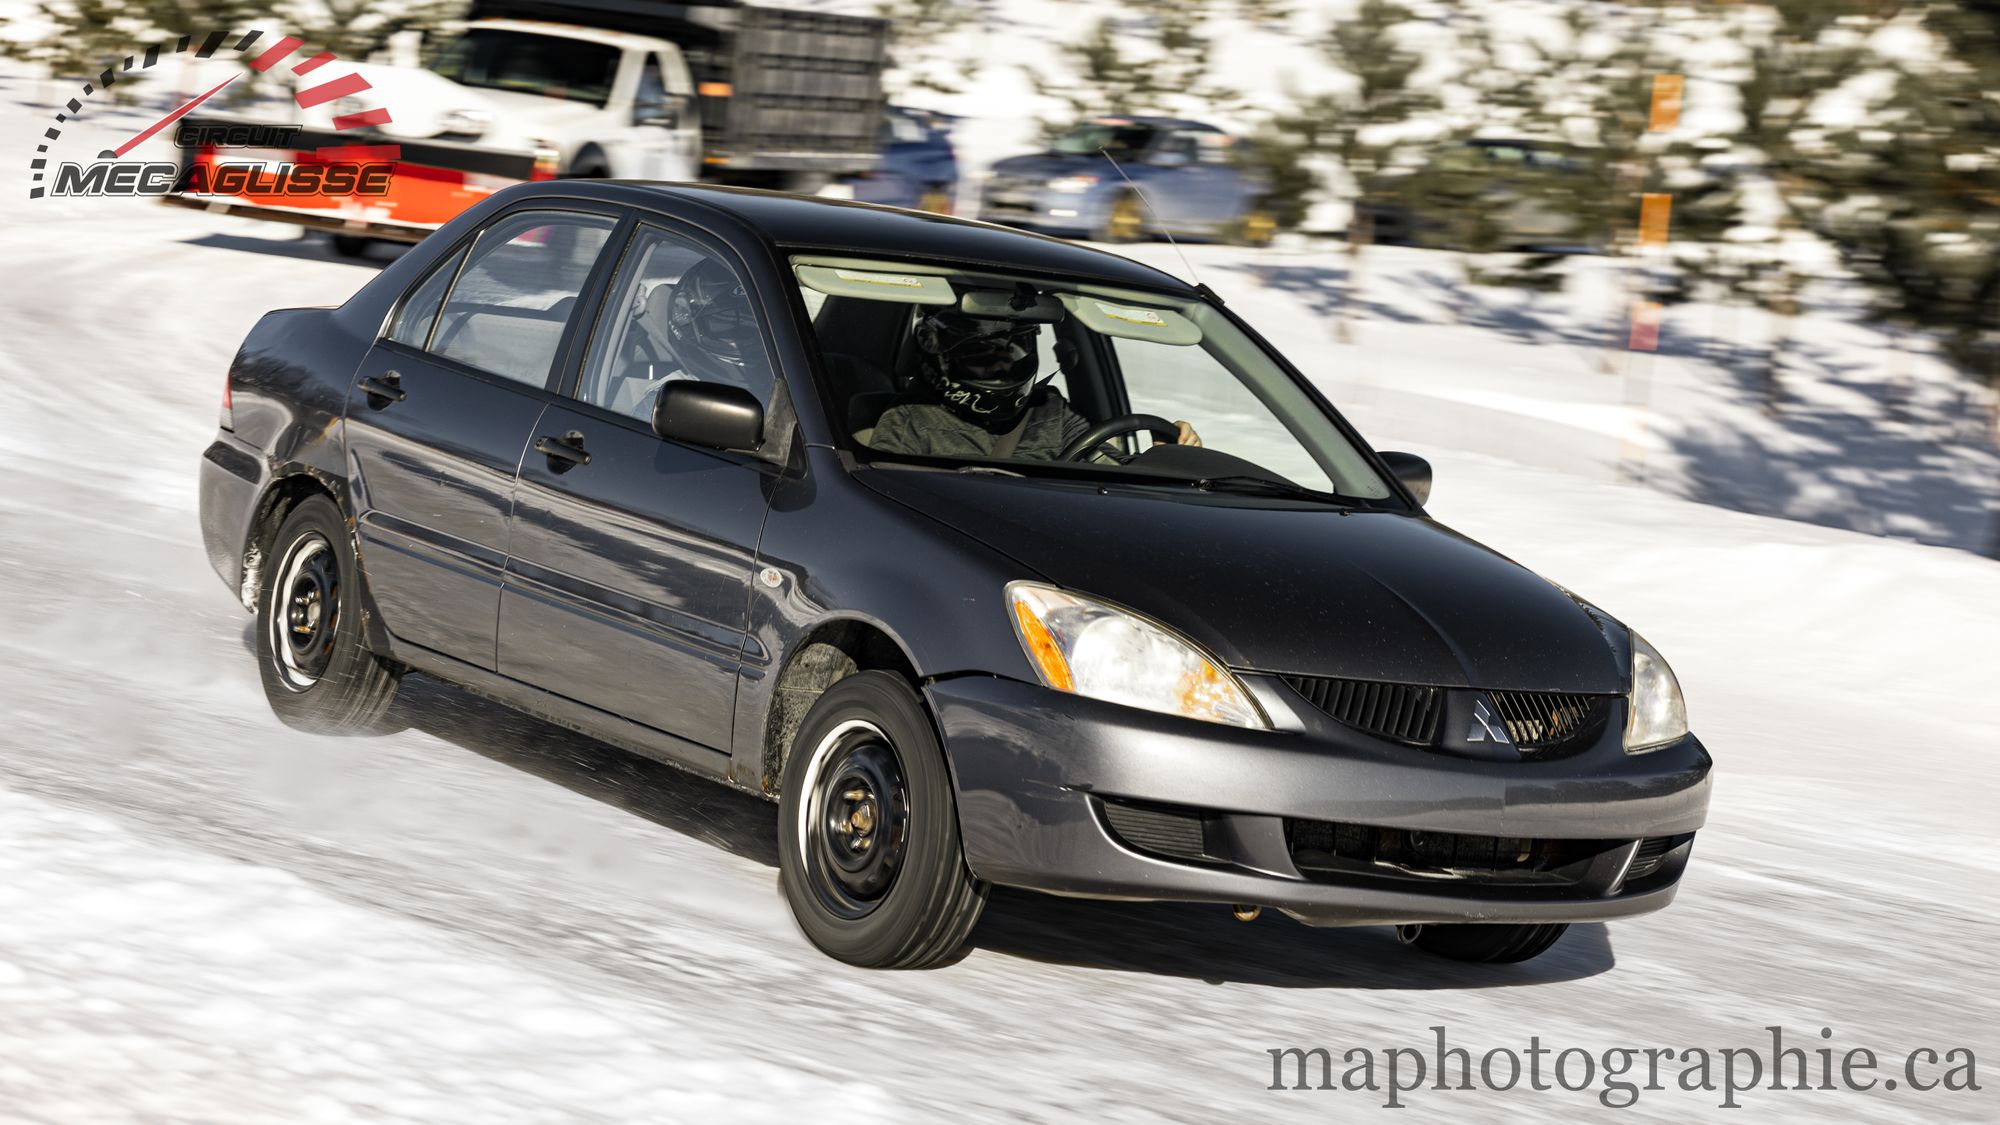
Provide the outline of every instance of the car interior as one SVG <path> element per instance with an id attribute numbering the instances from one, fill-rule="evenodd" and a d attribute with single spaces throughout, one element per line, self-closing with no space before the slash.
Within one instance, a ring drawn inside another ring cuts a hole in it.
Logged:
<path id="1" fill-rule="evenodd" d="M 649 422 L 659 390 L 671 380 L 692 378 L 668 333 L 676 289 L 694 266 L 710 258 L 703 251 L 678 239 L 653 232 L 644 236 L 626 264 L 622 264 L 583 370 L 576 397 L 627 416 Z M 768 399 L 773 377 L 760 351 L 748 356 L 741 373 L 744 387 L 761 399 Z"/>
<path id="2" fill-rule="evenodd" d="M 435 353 L 481 369 L 501 373 L 512 373 L 518 369 L 545 370 L 558 348 L 576 297 L 567 295 L 545 309 L 503 305 L 453 304 L 444 310 L 432 349 Z"/>
<path id="3" fill-rule="evenodd" d="M 890 407 L 923 395 L 920 354 L 911 326 L 922 310 L 917 306 L 845 296 L 827 296 L 814 316 L 815 331 L 820 342 L 831 401 L 842 405 L 835 412 L 844 418 L 846 432 L 863 446 L 877 421 Z M 1042 326 L 1037 380 L 1048 380 L 1083 415 L 1096 417 L 1086 402 L 1098 397 L 1071 375 L 1079 369 L 1074 332 L 1060 324 Z"/>
<path id="4" fill-rule="evenodd" d="M 871 439 L 884 414 L 894 405 L 938 402 L 914 325 L 944 307 L 977 319 L 1015 320 L 1035 325 L 1035 380 L 1058 390 L 1074 413 L 1090 424 L 1054 460 L 1211 483 L 1224 478 L 1250 488 L 1250 481 L 1347 498 L 1381 499 L 1390 492 L 1353 444 L 1263 348 L 1208 307 L 1084 284 L 1051 286 L 1014 278 L 841 258 L 799 257 L 793 263 L 820 350 L 824 402 L 857 454 L 896 465 L 941 461 L 875 447 Z M 994 457 L 1010 470 L 1051 460 L 1048 455 L 1023 458 L 1009 454 Z M 1194 430 L 1186 443 L 1175 441 L 1181 421 Z"/>
<path id="5" fill-rule="evenodd" d="M 661 385 L 673 378 L 682 376 L 680 363 L 668 338 L 668 318 L 676 276 L 641 283 L 628 303 L 611 339 L 608 361 L 593 360 L 585 371 L 579 397 L 622 414 L 642 418 L 649 416 L 651 402 Z"/>

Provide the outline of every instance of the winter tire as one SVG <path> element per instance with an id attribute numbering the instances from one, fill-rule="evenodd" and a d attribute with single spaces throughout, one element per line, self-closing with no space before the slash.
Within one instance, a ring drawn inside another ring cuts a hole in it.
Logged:
<path id="1" fill-rule="evenodd" d="M 1260 203 L 1253 206 L 1238 223 L 1237 240 L 1240 245 L 1250 248 L 1265 248 L 1270 246 L 1276 232 L 1276 223 L 1266 204 Z"/>
<path id="2" fill-rule="evenodd" d="M 953 789 L 939 741 L 920 698 L 902 678 L 871 670 L 844 678 L 827 689 L 804 718 L 783 770 L 780 807 L 780 874 L 783 891 L 806 937 L 825 953 L 852 965 L 875 968 L 927 968 L 948 959 L 972 932 L 988 892 L 967 870 L 961 847 Z"/>
<path id="3" fill-rule="evenodd" d="M 260 677 L 272 710 L 288 725 L 320 734 L 375 733 L 397 691 L 397 676 L 363 644 L 358 564 L 345 520 L 330 498 L 315 495 L 299 503 L 286 517 L 268 547 L 259 583 L 256 632 Z"/>

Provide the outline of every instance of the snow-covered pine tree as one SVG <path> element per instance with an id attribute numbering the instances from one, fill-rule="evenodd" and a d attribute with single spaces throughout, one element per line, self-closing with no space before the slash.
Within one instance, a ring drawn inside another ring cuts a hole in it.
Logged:
<path id="1" fill-rule="evenodd" d="M 1320 119 L 1313 138 L 1320 151 L 1335 157 L 1352 185 L 1356 205 L 1349 226 L 1347 245 L 1348 266 L 1343 297 L 1334 314 L 1336 336 L 1345 339 L 1351 336 L 1349 309 L 1360 286 L 1365 249 L 1372 243 L 1369 206 L 1382 185 L 1382 174 L 1393 152 L 1410 141 L 1396 129 L 1440 108 L 1436 94 L 1411 82 L 1426 60 L 1404 40 L 1401 29 L 1416 18 L 1412 11 L 1394 0 L 1362 0 L 1352 18 L 1336 20 L 1316 42 L 1323 59 L 1350 75 L 1353 83 L 1347 91 L 1315 97 L 1300 110 Z"/>

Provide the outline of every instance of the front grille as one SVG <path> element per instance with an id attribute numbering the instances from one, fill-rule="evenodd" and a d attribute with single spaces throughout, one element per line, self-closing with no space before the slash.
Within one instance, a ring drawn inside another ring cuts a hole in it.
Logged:
<path id="1" fill-rule="evenodd" d="M 1672 850 L 1690 838 L 1691 835 L 1653 837 L 1642 840 L 1626 873 L 1627 881 L 1642 879 L 1655 873 Z"/>
<path id="2" fill-rule="evenodd" d="M 1137 850 L 1179 859 L 1196 860 L 1207 858 L 1203 815 L 1199 810 L 1105 799 L 1102 804 L 1106 820 L 1118 838 Z"/>
<path id="3" fill-rule="evenodd" d="M 1359 875 L 1428 878 L 1476 878 L 1514 882 L 1575 883 L 1581 876 L 1581 865 L 1621 842 L 1590 840 L 1560 840 L 1456 834 L 1287 818 L 1284 826 L 1293 863 L 1308 877 L 1323 878 Z"/>
<path id="4" fill-rule="evenodd" d="M 1430 745 L 1435 739 L 1444 701 L 1444 690 L 1434 687 L 1315 677 L 1285 676 L 1284 681 L 1317 707 L 1339 721 L 1380 736 L 1419 745 Z"/>
<path id="5" fill-rule="evenodd" d="M 1608 714 L 1611 697 L 1557 693 L 1505 691 L 1490 691 L 1489 695 L 1505 724 L 1510 738 L 1520 750 L 1532 752 L 1562 746 L 1596 731 Z"/>

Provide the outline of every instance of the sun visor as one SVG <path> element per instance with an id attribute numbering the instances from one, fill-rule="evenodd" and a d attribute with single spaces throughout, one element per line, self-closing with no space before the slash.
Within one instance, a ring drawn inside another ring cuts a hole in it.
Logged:
<path id="1" fill-rule="evenodd" d="M 801 264 L 795 267 L 797 278 L 808 288 L 827 295 L 923 305 L 956 305 L 959 298 L 946 278 L 940 276 L 845 267 Z"/>
<path id="2" fill-rule="evenodd" d="M 1197 345 L 1203 337 L 1200 328 L 1184 315 L 1169 309 L 1134 305 L 1086 294 L 1063 293 L 1060 300 L 1086 327 L 1102 335 L 1148 341 L 1177 346 Z"/>

